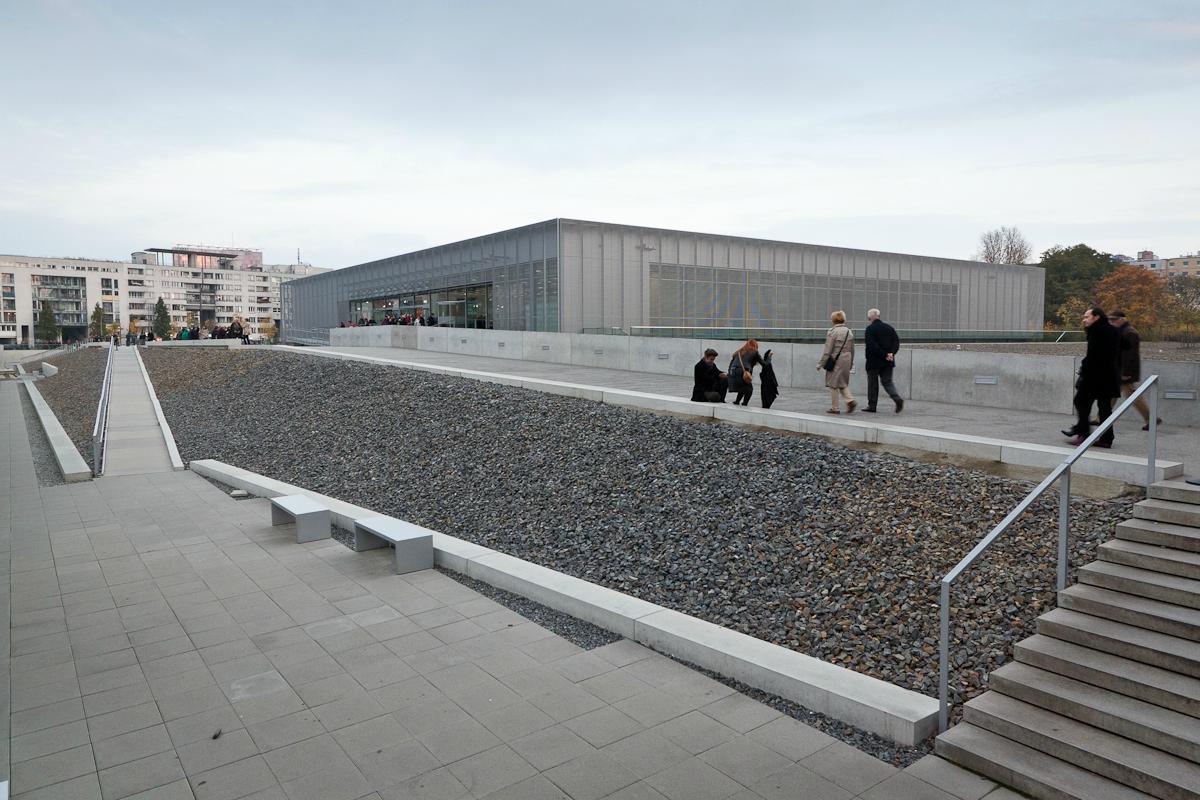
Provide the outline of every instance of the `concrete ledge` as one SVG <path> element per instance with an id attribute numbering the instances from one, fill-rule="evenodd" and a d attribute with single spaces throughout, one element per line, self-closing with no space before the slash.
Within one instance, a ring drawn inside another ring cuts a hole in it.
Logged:
<path id="1" fill-rule="evenodd" d="M 437 532 L 432 532 L 435 563 L 530 599 L 717 672 L 906 745 L 914 745 L 935 731 L 938 707 L 937 700 L 894 685 L 553 570 Z M 338 526 L 353 531 L 354 519 L 372 515 L 376 512 L 214 460 L 190 461 L 190 468 L 198 474 L 267 498 L 288 493 L 306 495 L 329 507 Z"/>
<path id="2" fill-rule="evenodd" d="M 1049 470 L 1061 463 L 1072 451 L 1068 448 L 1020 442 L 864 421 L 857 415 L 816 415 L 722 404 L 696 403 L 680 397 L 514 376 L 424 363 L 324 351 L 282 345 L 278 348 L 329 358 L 360 361 L 456 376 L 650 411 L 656 411 L 795 432 L 843 441 L 896 446 Z M 1098 476 L 1140 486 L 1145 486 L 1146 459 L 1091 450 L 1072 468 L 1076 474 Z M 1157 480 L 1183 475 L 1183 463 L 1159 459 L 1156 464 Z"/>
<path id="3" fill-rule="evenodd" d="M 160 430 L 167 448 L 173 470 L 180 471 L 186 469 L 179 453 L 170 427 L 162 411 L 156 392 L 145 368 L 144 363 L 136 347 L 134 350 L 135 356 L 152 404 Z"/>
<path id="4" fill-rule="evenodd" d="M 48 362 L 42 362 L 41 369 L 43 376 L 48 377 L 58 374 L 59 370 L 56 366 Z"/>
<path id="5" fill-rule="evenodd" d="M 635 639 L 656 649 L 708 668 L 774 694 L 788 698 L 841 720 L 901 743 L 915 744 L 935 732 L 938 700 L 894 686 L 894 685 L 675 611 L 665 609 L 637 620 Z"/>
<path id="6" fill-rule="evenodd" d="M 61 425 L 53 411 L 32 382 L 24 382 L 28 394 L 52 449 L 56 462 L 65 481 L 70 482 L 86 481 L 92 479 L 92 472 Z"/>

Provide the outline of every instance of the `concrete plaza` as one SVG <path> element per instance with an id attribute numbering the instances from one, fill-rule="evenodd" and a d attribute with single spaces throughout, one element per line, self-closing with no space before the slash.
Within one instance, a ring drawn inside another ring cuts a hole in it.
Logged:
<path id="1" fill-rule="evenodd" d="M 999 800 L 1017 795 L 931 756 L 902 772 L 643 647 L 624 640 L 588 652 L 434 570 L 396 577 L 386 551 L 355 553 L 332 540 L 296 545 L 291 526 L 271 527 L 266 500 L 236 501 L 191 472 L 162 472 L 39 489 L 15 382 L 0 382 L 0 526 L 9 621 L 1 645 L 6 674 L 2 767 L 17 798 L 224 798 L 354 800 L 358 798 L 672 798 L 835 798 Z"/>

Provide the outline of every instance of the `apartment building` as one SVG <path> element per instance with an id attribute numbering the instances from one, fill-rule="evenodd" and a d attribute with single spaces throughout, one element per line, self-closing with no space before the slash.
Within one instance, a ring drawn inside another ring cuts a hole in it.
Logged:
<path id="1" fill-rule="evenodd" d="M 65 341 L 87 339 L 89 318 L 97 302 L 103 310 L 106 324 L 117 323 L 123 330 L 149 330 L 157 301 L 161 296 L 176 327 L 198 322 L 206 326 L 230 324 L 236 316 L 247 322 L 251 335 L 280 324 L 280 284 L 292 279 L 327 271 L 307 264 L 285 265 L 262 264 L 261 256 L 238 263 L 227 257 L 189 265 L 185 258 L 180 266 L 173 257 L 161 264 L 154 250 L 134 252 L 129 262 L 76 258 L 0 255 L 0 345 L 33 344 L 38 316 L 45 303 L 53 307 Z"/>

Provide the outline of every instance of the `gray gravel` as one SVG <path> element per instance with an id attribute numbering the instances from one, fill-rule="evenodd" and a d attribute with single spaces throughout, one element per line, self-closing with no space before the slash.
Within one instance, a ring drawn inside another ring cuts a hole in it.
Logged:
<path id="1" fill-rule="evenodd" d="M 820 439 L 697 422 L 445 376 L 287 353 L 150 349 L 146 361 L 184 458 L 214 458 L 482 544 L 933 696 L 936 692 L 937 584 L 939 580 L 1032 486 L 970 470 L 837 446 Z M 986 674 L 1010 657 L 1012 643 L 1033 632 L 1033 618 L 1053 604 L 1056 498 L 1041 500 L 955 587 L 953 684 L 968 698 L 986 689 Z M 1073 503 L 1072 562 L 1086 564 L 1117 522 L 1128 517 L 1132 498 L 1105 502 L 1078 500 Z"/>
<path id="2" fill-rule="evenodd" d="M 44 487 L 61 485 L 65 483 L 61 471 L 53 454 L 53 450 L 39 420 L 33 404 L 24 388 L 19 386 L 20 400 L 39 486 Z"/>
<path id="3" fill-rule="evenodd" d="M 60 370 L 57 375 L 38 380 L 37 387 L 88 465 L 92 467 L 92 430 L 107 358 L 107 349 L 96 347 L 55 354 L 53 362 Z"/>

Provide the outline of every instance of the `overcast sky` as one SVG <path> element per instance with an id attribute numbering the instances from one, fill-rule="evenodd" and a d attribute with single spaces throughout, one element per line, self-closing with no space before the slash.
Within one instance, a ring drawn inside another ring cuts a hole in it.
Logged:
<path id="1" fill-rule="evenodd" d="M 1111 252 L 1177 255 L 1200 247 L 1200 2 L 1178 2 L 826 2 L 571 2 L 354 2 L 8 0 L 0 4 L 0 252 L 123 259 L 134 249 L 183 243 L 259 247 L 273 264 L 302 259 L 323 266 L 342 266 L 559 216 L 961 258 L 974 254 L 980 231 L 1000 225 L 1017 225 L 1039 251 L 1080 242 Z"/>

